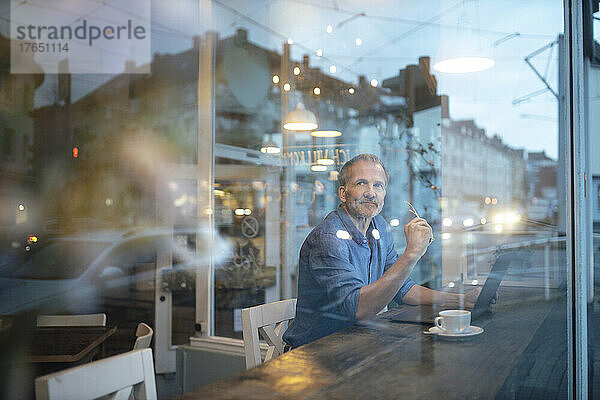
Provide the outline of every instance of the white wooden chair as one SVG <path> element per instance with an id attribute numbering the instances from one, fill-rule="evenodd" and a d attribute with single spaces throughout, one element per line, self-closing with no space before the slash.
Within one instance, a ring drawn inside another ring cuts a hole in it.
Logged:
<path id="1" fill-rule="evenodd" d="M 136 339 L 132 350 L 147 348 L 149 348 L 153 334 L 152 328 L 148 325 L 142 322 L 138 324 L 136 331 Z"/>
<path id="2" fill-rule="evenodd" d="M 128 352 L 104 359 L 43 376 L 35 379 L 35 391 L 37 400 L 80 400 L 101 398 L 114 400 L 127 399 L 133 394 L 135 399 L 153 400 L 157 399 L 152 350 L 147 348 Z"/>
<path id="3" fill-rule="evenodd" d="M 259 331 L 269 346 L 264 361 L 268 361 L 274 357 L 283 354 L 284 344 L 282 337 L 288 325 L 288 321 L 294 318 L 296 313 L 296 299 L 289 299 L 248 308 L 242 310 L 241 314 L 246 362 L 246 368 L 248 369 L 261 364 L 261 353 L 260 348 Z"/>
<path id="4" fill-rule="evenodd" d="M 102 313 L 98 314 L 67 315 L 39 315 L 37 318 L 37 327 L 61 327 L 68 326 L 72 327 L 95 326 L 106 326 L 107 319 L 106 314 Z"/>

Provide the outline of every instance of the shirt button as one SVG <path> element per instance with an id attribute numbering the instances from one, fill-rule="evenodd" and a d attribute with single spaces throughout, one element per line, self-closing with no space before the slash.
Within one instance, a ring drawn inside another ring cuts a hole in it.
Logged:
<path id="1" fill-rule="evenodd" d="M 367 240 L 365 239 L 363 239 L 363 243 L 367 243 Z"/>

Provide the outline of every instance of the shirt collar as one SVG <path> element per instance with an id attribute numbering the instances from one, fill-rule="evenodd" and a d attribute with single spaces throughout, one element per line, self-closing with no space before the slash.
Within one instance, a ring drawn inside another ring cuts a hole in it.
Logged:
<path id="1" fill-rule="evenodd" d="M 339 204 L 336 210 L 337 214 L 348 233 L 352 236 L 353 240 L 358 244 L 364 244 L 366 237 L 358 229 L 343 206 L 343 204 Z M 367 234 L 375 228 L 375 217 L 373 217 L 367 230 Z"/>

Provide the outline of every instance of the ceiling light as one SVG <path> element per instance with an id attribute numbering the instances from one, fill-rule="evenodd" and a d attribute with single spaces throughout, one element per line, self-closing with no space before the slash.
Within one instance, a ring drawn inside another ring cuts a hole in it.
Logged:
<path id="1" fill-rule="evenodd" d="M 362 44 L 362 40 L 360 38 L 356 38 L 355 41 L 356 46 L 361 46 Z"/>
<path id="2" fill-rule="evenodd" d="M 285 83 L 284 86 L 284 91 L 290 91 L 291 87 L 289 83 Z"/>
<path id="3" fill-rule="evenodd" d="M 297 65 L 295 68 L 294 66 L 293 73 L 296 76 L 300 74 L 300 69 Z"/>
<path id="4" fill-rule="evenodd" d="M 279 83 L 280 80 L 278 75 L 274 75 L 272 78 L 272 82 L 276 84 Z"/>
<path id="5" fill-rule="evenodd" d="M 316 54 L 319 58 L 320 57 L 324 54 L 323 53 L 322 49 L 317 49 Z"/>
<path id="6" fill-rule="evenodd" d="M 326 30 L 327 33 L 331 33 L 333 32 L 333 28 L 332 25 L 327 25 Z"/>
<path id="7" fill-rule="evenodd" d="M 288 130 L 301 131 L 308 131 L 313 130 L 318 128 L 316 117 L 311 111 L 305 109 L 304 105 L 302 103 L 298 103 L 296 109 L 288 113 L 285 121 L 284 128 Z"/>
<path id="8" fill-rule="evenodd" d="M 280 147 L 274 142 L 273 138 L 273 134 L 269 134 L 268 136 L 268 140 L 260 147 L 260 151 L 265 154 L 279 154 L 281 151 Z"/>
<path id="9" fill-rule="evenodd" d="M 491 48 L 489 45 L 484 45 L 484 39 L 478 30 L 472 27 L 479 26 L 479 21 L 472 22 L 467 9 L 470 6 L 464 1 L 462 13 L 459 18 L 456 31 L 451 35 L 444 36 L 440 45 L 440 50 L 434 59 L 436 61 L 433 66 L 435 70 L 443 73 L 458 74 L 471 73 L 486 70 L 494 66 L 495 62 L 488 53 Z M 475 8 L 471 12 L 477 17 L 477 6 L 472 6 Z"/>
<path id="10" fill-rule="evenodd" d="M 278 146 L 273 143 L 269 143 L 264 144 L 260 149 L 261 152 L 267 154 L 279 154 L 281 150 Z"/>
<path id="11" fill-rule="evenodd" d="M 293 39 L 289 38 L 288 37 L 287 42 L 290 46 L 291 45 L 294 43 Z"/>
<path id="12" fill-rule="evenodd" d="M 332 165 L 334 164 L 334 160 L 333 159 L 323 158 L 317 160 L 317 164 L 326 166 L 328 165 Z"/>
<path id="13" fill-rule="evenodd" d="M 442 225 L 446 227 L 450 227 L 452 224 L 452 220 L 449 218 L 444 218 L 442 222 Z"/>
<path id="14" fill-rule="evenodd" d="M 333 74 L 336 73 L 337 69 L 335 65 L 331 65 L 329 68 L 329 72 Z"/>
<path id="15" fill-rule="evenodd" d="M 349 94 L 353 94 L 355 93 L 355 89 L 351 87 L 351 88 L 348 89 Z"/>
<path id="16" fill-rule="evenodd" d="M 495 62 L 491 58 L 483 57 L 457 57 L 440 61 L 433 66 L 434 69 L 440 72 L 445 73 L 457 74 L 478 72 L 486 70 L 494 66 Z"/>
<path id="17" fill-rule="evenodd" d="M 322 172 L 327 171 L 327 166 L 321 165 L 313 165 L 312 167 L 311 165 L 311 170 L 317 172 Z"/>
<path id="18" fill-rule="evenodd" d="M 370 82 L 370 83 L 372 87 L 376 87 L 378 86 L 378 82 L 377 79 L 372 79 Z"/>
<path id="19" fill-rule="evenodd" d="M 342 135 L 343 134 L 339 131 L 333 130 L 319 130 L 311 132 L 311 136 L 316 137 L 326 137 L 324 138 L 331 137 L 338 137 Z"/>
<path id="20" fill-rule="evenodd" d="M 316 95 L 320 95 L 321 91 L 319 87 L 315 87 L 313 90 L 314 94 Z"/>

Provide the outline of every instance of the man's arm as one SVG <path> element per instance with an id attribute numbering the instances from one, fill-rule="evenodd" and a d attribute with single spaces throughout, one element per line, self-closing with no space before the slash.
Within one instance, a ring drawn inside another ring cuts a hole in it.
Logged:
<path id="1" fill-rule="evenodd" d="M 419 218 L 415 218 L 405 225 L 404 230 L 407 241 L 407 246 L 405 251 L 391 267 L 376 281 L 360 289 L 359 299 L 356 316 L 357 319 L 367 319 L 373 317 L 378 312 L 391 302 L 410 274 L 416 263 L 426 251 L 432 237 L 432 229 L 424 219 Z"/>
<path id="2" fill-rule="evenodd" d="M 404 303 L 413 305 L 426 304 L 438 304 L 447 307 L 462 309 L 463 308 L 473 308 L 474 305 L 481 290 L 481 288 L 476 288 L 464 294 L 448 293 L 434 290 L 418 285 L 413 285 L 402 300 Z"/>

